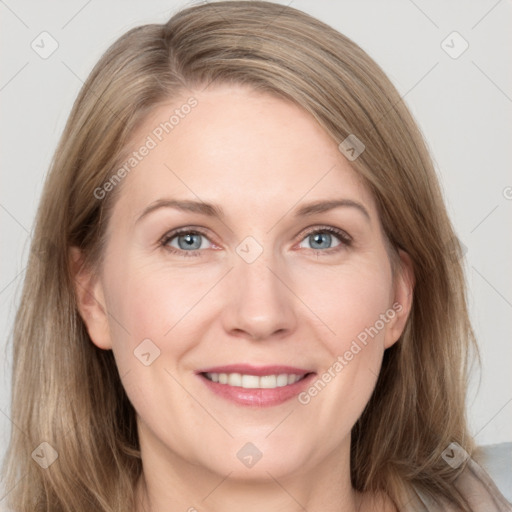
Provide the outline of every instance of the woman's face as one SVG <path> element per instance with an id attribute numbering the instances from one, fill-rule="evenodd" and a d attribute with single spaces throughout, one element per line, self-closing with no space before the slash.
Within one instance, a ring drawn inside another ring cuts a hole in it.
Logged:
<path id="1" fill-rule="evenodd" d="M 130 169 L 118 185 L 120 194 L 109 221 L 104 263 L 99 276 L 80 274 L 81 284 L 93 294 L 97 301 L 85 300 L 80 308 L 93 342 L 101 348 L 112 349 L 126 390 L 137 413 L 142 453 L 159 468 L 180 467 L 183 475 L 193 467 L 237 478 L 281 477 L 329 467 L 347 460 L 351 429 L 362 412 L 374 388 L 384 352 L 401 335 L 410 305 L 410 281 L 400 268 L 393 274 L 374 200 L 337 147 L 310 115 L 288 102 L 241 87 L 223 86 L 194 94 L 195 101 L 180 101 L 157 108 L 135 134 Z M 164 125 L 177 108 L 179 121 Z"/>

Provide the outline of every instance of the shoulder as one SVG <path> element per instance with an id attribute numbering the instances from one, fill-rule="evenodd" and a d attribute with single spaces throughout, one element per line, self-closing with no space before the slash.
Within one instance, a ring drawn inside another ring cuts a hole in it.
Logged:
<path id="1" fill-rule="evenodd" d="M 469 458 L 464 470 L 455 481 L 454 484 L 461 493 L 468 501 L 475 512 L 512 512 L 512 506 L 505 498 L 487 472 L 473 458 Z"/>
<path id="2" fill-rule="evenodd" d="M 470 506 L 472 512 L 512 512 L 512 506 L 502 494 L 488 473 L 473 458 L 469 458 L 466 463 L 465 468 L 453 483 L 454 486 L 467 501 Z M 409 512 L 457 512 L 454 507 L 436 505 L 427 499 L 417 490 L 413 489 L 414 498 L 410 502 L 411 507 Z"/>

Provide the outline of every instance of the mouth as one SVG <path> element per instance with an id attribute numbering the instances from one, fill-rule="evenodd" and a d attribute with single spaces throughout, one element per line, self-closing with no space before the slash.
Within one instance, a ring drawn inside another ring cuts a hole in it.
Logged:
<path id="1" fill-rule="evenodd" d="M 278 366 L 256 367 L 245 365 L 228 365 L 230 366 L 211 368 L 197 373 L 209 390 L 217 395 L 238 405 L 251 406 L 272 406 L 281 404 L 299 394 L 309 383 L 314 376 L 315 372 L 287 366 Z"/>
<path id="2" fill-rule="evenodd" d="M 241 387 L 245 389 L 274 389 L 276 388 L 294 384 L 306 377 L 307 374 L 301 375 L 282 373 L 284 374 L 279 374 L 260 376 L 247 374 L 233 373 L 225 373 L 207 372 L 202 374 L 204 377 L 212 382 L 237 387 Z"/>

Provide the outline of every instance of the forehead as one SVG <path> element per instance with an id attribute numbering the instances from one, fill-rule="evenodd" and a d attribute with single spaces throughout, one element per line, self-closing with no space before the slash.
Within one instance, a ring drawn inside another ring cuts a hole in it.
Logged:
<path id="1" fill-rule="evenodd" d="M 197 91 L 156 107 L 133 135 L 126 162 L 131 154 L 132 166 L 123 181 L 121 197 L 132 212 L 165 195 L 231 205 L 238 211 L 242 209 L 266 209 L 278 205 L 290 207 L 304 199 L 309 201 L 342 195 L 366 202 L 370 209 L 373 205 L 372 197 L 360 178 L 340 152 L 335 141 L 331 139 L 311 115 L 291 102 L 244 87 L 236 86 L 218 86 L 212 90 Z"/>

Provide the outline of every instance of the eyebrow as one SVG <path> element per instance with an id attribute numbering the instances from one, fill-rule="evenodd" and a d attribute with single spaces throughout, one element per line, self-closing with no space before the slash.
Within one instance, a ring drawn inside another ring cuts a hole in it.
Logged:
<path id="1" fill-rule="evenodd" d="M 211 217 L 223 219 L 225 215 L 221 206 L 200 201 L 171 199 L 158 199 L 145 208 L 141 215 L 136 219 L 136 224 L 149 214 L 161 208 L 172 208 L 182 211 L 195 213 Z M 372 220 L 368 211 L 360 202 L 349 199 L 341 199 L 321 200 L 302 205 L 295 213 L 295 217 L 305 217 L 324 212 L 341 207 L 348 207 L 353 208 L 362 213 L 368 221 Z"/>

